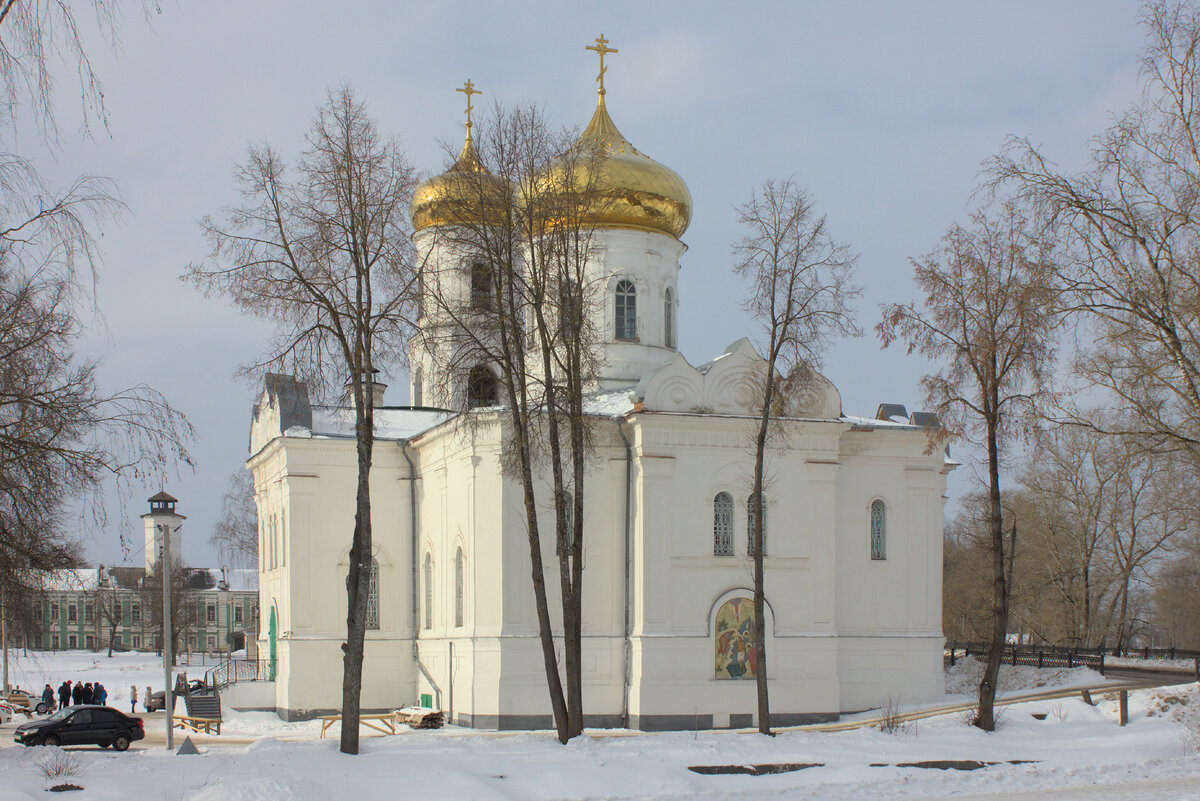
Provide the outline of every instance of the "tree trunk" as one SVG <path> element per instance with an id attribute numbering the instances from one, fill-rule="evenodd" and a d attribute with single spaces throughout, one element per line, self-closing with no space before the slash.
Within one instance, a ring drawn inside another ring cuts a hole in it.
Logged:
<path id="1" fill-rule="evenodd" d="M 994 706 L 997 689 L 998 674 L 1005 644 L 1008 614 L 1008 596 L 1004 555 L 1003 524 L 998 464 L 997 421 L 995 417 L 998 400 L 993 397 L 992 413 L 987 422 L 989 518 L 990 544 L 993 572 L 993 607 L 991 641 L 989 645 L 984 674 L 979 685 L 979 704 L 975 725 L 986 731 L 993 731 L 995 727 Z"/>
<path id="2" fill-rule="evenodd" d="M 762 545 L 764 515 L 763 490 L 766 446 L 775 387 L 774 380 L 776 353 L 772 347 L 764 378 L 763 405 L 755 441 L 755 457 L 752 496 L 754 507 L 754 518 L 750 533 L 750 548 L 753 559 L 753 588 L 755 617 L 754 624 L 756 659 L 755 670 L 758 731 L 763 734 L 772 735 L 770 720 L 766 645 L 764 558 Z"/>
<path id="3" fill-rule="evenodd" d="M 372 540 L 370 490 L 369 481 L 373 447 L 373 403 L 368 393 L 372 392 L 370 371 L 365 371 L 367 385 L 354 387 L 359 411 L 356 426 L 358 473 L 355 524 L 349 558 L 347 581 L 348 604 L 347 625 L 347 642 L 343 645 L 344 656 L 343 694 L 340 751 L 347 754 L 357 754 L 359 750 L 359 727 L 366 620 L 372 557 Z"/>

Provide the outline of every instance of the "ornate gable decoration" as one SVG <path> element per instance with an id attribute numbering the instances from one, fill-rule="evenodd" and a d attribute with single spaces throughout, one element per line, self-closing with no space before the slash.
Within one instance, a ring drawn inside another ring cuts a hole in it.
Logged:
<path id="1" fill-rule="evenodd" d="M 757 412 L 761 375 L 766 363 L 747 338 L 742 338 L 731 344 L 721 356 L 698 368 L 694 367 L 679 353 L 665 366 L 644 378 L 637 390 L 645 410 L 652 411 L 736 415 L 752 415 Z M 841 418 L 841 395 L 828 379 L 813 370 L 799 370 L 786 378 L 779 377 L 783 394 L 777 412 L 780 416 L 825 419 Z"/>

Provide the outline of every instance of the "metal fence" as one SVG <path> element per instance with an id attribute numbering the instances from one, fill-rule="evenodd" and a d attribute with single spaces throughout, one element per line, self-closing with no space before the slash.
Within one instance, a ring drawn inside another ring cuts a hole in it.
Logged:
<path id="1" fill-rule="evenodd" d="M 1200 650 L 1176 648 L 1090 648 L 1047 645 L 1025 645 L 1007 644 L 1001 662 L 1005 664 L 1044 667 L 1088 667 L 1104 673 L 1106 658 L 1191 660 L 1200 667 Z M 988 652 L 989 644 L 984 642 L 947 642 L 944 659 L 945 667 L 953 666 L 958 659 L 971 656 L 982 657 Z"/>
<path id="2" fill-rule="evenodd" d="M 204 682 L 206 687 L 219 690 L 227 686 L 238 682 L 264 680 L 269 679 L 269 660 L 263 659 L 254 660 L 248 659 L 233 659 L 225 661 L 206 672 Z"/>

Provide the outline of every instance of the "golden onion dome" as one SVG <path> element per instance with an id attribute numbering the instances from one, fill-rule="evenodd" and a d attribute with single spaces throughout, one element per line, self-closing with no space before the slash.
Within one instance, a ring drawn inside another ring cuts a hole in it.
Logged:
<path id="1" fill-rule="evenodd" d="M 692 210 L 692 198 L 684 181 L 677 173 L 640 152 L 620 132 L 608 114 L 602 92 L 595 113 L 573 147 L 573 157 L 558 160 L 551 168 L 545 180 L 538 183 L 547 189 L 566 180 L 565 172 L 570 168 L 578 173 L 569 184 L 590 197 L 583 215 L 585 221 L 598 227 L 629 228 L 662 232 L 678 238 L 688 227 Z"/>
<path id="2" fill-rule="evenodd" d="M 468 124 L 467 138 L 458 159 L 448 170 L 421 183 L 415 191 L 411 205 L 411 217 L 415 232 L 437 225 L 469 225 L 483 222 L 487 204 L 501 205 L 508 194 L 508 188 L 502 179 L 491 174 L 482 164 L 475 149 Z"/>

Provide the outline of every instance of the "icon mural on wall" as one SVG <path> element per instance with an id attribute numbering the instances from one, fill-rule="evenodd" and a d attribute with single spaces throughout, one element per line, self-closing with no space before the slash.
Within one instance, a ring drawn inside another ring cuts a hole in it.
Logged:
<path id="1" fill-rule="evenodd" d="M 755 677 L 757 653 L 755 647 L 754 626 L 754 605 L 752 600 L 747 598 L 734 598 L 725 602 L 717 612 L 715 623 L 716 647 L 715 661 L 716 679 L 746 679 Z"/>

